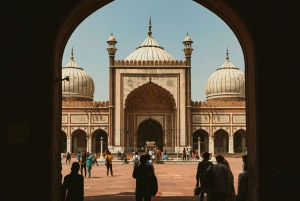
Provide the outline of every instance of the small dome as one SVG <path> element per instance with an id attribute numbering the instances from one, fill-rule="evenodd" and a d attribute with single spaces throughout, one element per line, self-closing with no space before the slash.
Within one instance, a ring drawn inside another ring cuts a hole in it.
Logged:
<path id="1" fill-rule="evenodd" d="M 236 67 L 229 61 L 228 52 L 227 50 L 227 55 L 226 60 L 219 69 L 211 75 L 208 79 L 206 83 L 206 96 L 207 100 L 213 100 L 211 99 L 218 100 L 216 99 L 223 100 L 244 100 L 245 98 L 245 82 L 244 73 L 241 71 Z"/>
<path id="2" fill-rule="evenodd" d="M 184 42 L 193 42 L 189 36 L 187 32 L 187 36 L 185 37 Z"/>
<path id="3" fill-rule="evenodd" d="M 116 42 L 115 37 L 114 38 L 113 33 L 111 33 L 111 35 L 108 40 L 108 42 Z"/>
<path id="4" fill-rule="evenodd" d="M 175 60 L 169 53 L 165 51 L 163 47 L 159 46 L 155 40 L 151 35 L 152 35 L 151 26 L 152 28 L 151 21 L 151 17 L 149 23 L 148 28 L 149 26 L 148 36 L 140 46 L 136 48 L 137 49 L 123 60 L 136 61 L 175 61 Z"/>
<path id="5" fill-rule="evenodd" d="M 71 59 L 66 66 L 62 68 L 62 79 L 69 75 L 69 81 L 64 80 L 62 83 L 62 94 L 63 100 L 87 101 L 91 101 L 93 100 L 94 92 L 94 83 L 92 78 L 81 68 L 80 68 L 74 60 L 73 53 L 73 47 L 71 55 L 72 53 Z"/>

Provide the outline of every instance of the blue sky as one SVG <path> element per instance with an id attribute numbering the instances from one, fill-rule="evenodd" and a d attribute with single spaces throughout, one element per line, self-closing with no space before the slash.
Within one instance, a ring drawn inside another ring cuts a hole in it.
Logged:
<path id="1" fill-rule="evenodd" d="M 73 45 L 75 61 L 81 67 L 93 78 L 95 85 L 94 101 L 105 101 L 109 99 L 109 70 L 108 66 L 109 60 L 107 50 L 107 41 L 112 31 L 117 41 L 117 47 L 116 60 L 123 60 L 141 44 L 147 36 L 149 18 L 151 14 L 152 21 L 152 35 L 158 44 L 161 46 L 177 60 L 184 60 L 183 45 L 183 41 L 188 30 L 190 36 L 193 41 L 192 68 L 191 85 L 192 83 L 192 92 L 191 96 L 193 101 L 206 101 L 205 88 L 206 81 L 213 72 L 222 65 L 225 60 L 227 47 L 228 45 L 230 61 L 244 73 L 244 59 L 242 50 L 236 37 L 229 27 L 216 15 L 199 4 L 189 0 L 116 0 L 95 12 L 87 18 L 79 25 L 70 38 L 65 48 L 62 64 L 63 67 L 69 62 L 71 49 Z"/>

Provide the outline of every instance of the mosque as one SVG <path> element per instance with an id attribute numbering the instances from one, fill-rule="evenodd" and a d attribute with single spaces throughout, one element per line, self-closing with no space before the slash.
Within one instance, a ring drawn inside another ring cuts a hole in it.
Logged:
<path id="1" fill-rule="evenodd" d="M 63 80 L 62 85 L 62 151 L 74 153 L 85 150 L 94 153 L 99 153 L 101 141 L 103 142 L 103 150 L 107 149 L 114 153 L 118 151 L 144 151 L 147 142 L 152 142 L 156 146 L 168 152 L 181 152 L 183 148 L 198 149 L 200 144 L 200 151 L 228 153 L 237 153 L 246 152 L 245 78 L 243 72 L 233 65 L 229 58 L 227 49 L 225 62 L 206 80 L 206 101 L 191 101 L 191 58 L 193 50 L 192 46 L 193 42 L 188 33 L 183 42 L 183 51 L 185 55 L 185 61 L 179 61 L 175 59 L 156 42 L 152 35 L 150 18 L 148 35 L 142 44 L 123 60 L 115 61 L 116 47 L 117 42 L 112 33 L 108 40 L 109 68 L 109 101 L 97 101 L 93 99 L 95 86 L 93 80 L 75 61 L 72 48 L 71 59 L 67 65 L 62 68 L 62 78 L 69 76 L 69 81 Z"/>

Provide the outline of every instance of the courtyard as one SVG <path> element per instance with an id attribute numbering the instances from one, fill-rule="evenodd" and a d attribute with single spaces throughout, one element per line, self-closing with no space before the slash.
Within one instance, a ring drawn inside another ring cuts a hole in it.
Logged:
<path id="1" fill-rule="evenodd" d="M 109 200 L 110 201 L 115 200 L 130 201 L 135 200 L 134 194 L 135 190 L 135 179 L 132 178 L 133 164 L 113 164 L 113 172 L 114 176 L 106 176 L 106 167 L 103 163 L 98 165 L 100 166 L 94 165 L 92 168 L 92 178 L 85 178 L 84 183 L 84 188 L 85 201 Z M 156 174 L 158 181 L 158 192 L 156 196 L 152 197 L 152 201 L 182 201 L 186 200 L 193 201 L 199 200 L 199 197 L 194 196 L 193 192 L 196 182 L 195 177 L 198 163 L 190 162 L 183 162 L 180 164 L 154 164 Z M 226 158 L 230 164 L 231 170 L 234 176 L 234 184 L 237 192 L 237 180 L 238 174 L 242 172 L 242 158 Z M 71 164 L 66 164 L 63 160 L 62 171 L 63 177 L 70 173 Z M 76 158 L 72 158 L 73 163 Z"/>

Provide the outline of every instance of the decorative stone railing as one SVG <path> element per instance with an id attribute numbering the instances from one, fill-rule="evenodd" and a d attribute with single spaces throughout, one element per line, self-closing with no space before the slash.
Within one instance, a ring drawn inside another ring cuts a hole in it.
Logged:
<path id="1" fill-rule="evenodd" d="M 179 62 L 178 60 L 174 61 L 144 61 L 121 60 L 117 60 L 119 61 L 115 61 L 114 64 L 116 66 L 186 66 L 186 62 L 181 60 Z"/>
<path id="2" fill-rule="evenodd" d="M 214 101 L 216 102 L 212 101 L 206 102 L 205 100 L 204 102 L 198 101 L 200 102 L 196 101 L 191 101 L 191 107 L 205 107 L 209 108 L 216 107 L 245 107 L 246 105 L 245 101 Z"/>
<path id="3" fill-rule="evenodd" d="M 104 107 L 109 107 L 109 101 L 62 101 L 62 107 L 91 107 L 95 108 Z"/>

